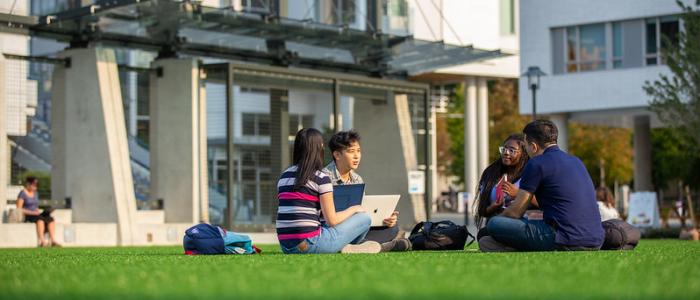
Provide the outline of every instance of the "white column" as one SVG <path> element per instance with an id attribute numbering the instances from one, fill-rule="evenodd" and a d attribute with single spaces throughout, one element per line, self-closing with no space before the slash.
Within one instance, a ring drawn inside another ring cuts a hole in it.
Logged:
<path id="1" fill-rule="evenodd" d="M 431 191 L 432 199 L 429 199 L 430 203 L 431 210 L 434 211 L 437 209 L 436 202 L 437 197 L 440 193 L 438 186 L 437 149 L 437 130 L 436 126 L 437 126 L 436 114 L 435 110 L 431 108 L 431 111 L 429 123 L 430 126 L 429 131 L 430 135 L 431 159 L 430 171 L 431 173 Z"/>
<path id="2" fill-rule="evenodd" d="M 72 215 L 74 223 L 117 223 L 118 245 L 132 245 L 136 210 L 124 115 L 118 71 L 114 51 L 106 48 L 97 48 L 71 49 L 62 53 L 61 57 L 69 58 L 71 62 L 70 67 L 56 66 L 53 76 L 54 87 L 53 96 L 54 121 L 52 150 L 54 162 L 61 162 L 58 168 L 52 168 L 52 179 L 57 181 L 57 186 L 64 188 L 63 195 L 72 198 Z"/>
<path id="3" fill-rule="evenodd" d="M 343 96 L 340 100 L 340 116 L 341 130 L 349 130 L 354 128 L 354 116 L 355 98 L 348 96 Z"/>
<path id="4" fill-rule="evenodd" d="M 5 59 L 3 55 L 0 55 L 0 223 L 2 223 L 3 214 L 4 214 L 7 203 L 6 198 L 8 182 L 8 174 L 10 162 L 7 139 L 7 132 L 6 128 L 7 124 L 6 120 L 8 119 L 6 108 L 5 71 Z"/>
<path id="5" fill-rule="evenodd" d="M 465 81 L 464 86 L 465 94 L 464 99 L 465 103 L 464 122 L 464 143 L 465 183 L 465 192 L 470 193 L 473 197 L 476 192 L 476 187 L 479 175 L 477 170 L 478 166 L 477 147 L 477 88 L 476 79 L 473 77 L 468 77 Z"/>
<path id="6" fill-rule="evenodd" d="M 653 191 L 653 186 L 651 178 L 651 145 L 650 122 L 649 116 L 636 116 L 634 119 L 633 148 L 634 146 L 634 191 Z"/>
<path id="7" fill-rule="evenodd" d="M 477 145 L 478 151 L 478 156 L 477 173 L 479 174 L 489 165 L 489 127 L 488 104 L 488 91 L 487 80 L 484 78 L 478 78 L 477 83 L 478 96 L 477 103 L 477 121 L 478 141 Z"/>
<path id="8" fill-rule="evenodd" d="M 550 119 L 556 126 L 558 130 L 558 136 L 557 143 L 560 149 L 564 151 L 568 152 L 568 125 L 569 115 L 565 113 L 560 114 L 556 114 L 550 115 Z"/>
<path id="9" fill-rule="evenodd" d="M 165 59 L 154 61 L 152 66 L 162 70 L 162 76 L 153 73 L 150 82 L 150 129 L 151 199 L 163 199 L 165 222 L 196 223 L 200 221 L 201 202 L 205 200 L 208 189 L 206 182 L 206 131 L 202 130 L 206 123 L 204 108 L 205 99 L 200 97 L 199 66 L 196 59 Z"/>

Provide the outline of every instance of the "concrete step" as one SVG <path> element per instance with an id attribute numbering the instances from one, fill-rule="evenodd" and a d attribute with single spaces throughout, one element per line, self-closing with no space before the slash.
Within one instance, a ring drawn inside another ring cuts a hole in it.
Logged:
<path id="1" fill-rule="evenodd" d="M 65 247 L 112 247 L 119 246 L 117 235 L 117 227 L 115 223 L 88 223 L 60 224 L 56 223 L 56 240 Z M 171 223 L 167 224 L 138 224 L 134 229 L 133 246 L 167 246 L 182 245 L 183 236 L 186 229 L 193 225 L 184 223 Z M 36 227 L 34 223 L 13 223 L 11 224 L 0 224 L 0 248 L 31 248 L 37 246 Z M 242 233 L 250 236 L 254 244 L 279 244 L 275 233 Z"/>
<path id="2" fill-rule="evenodd" d="M 163 210 L 138 210 L 136 213 L 136 224 L 165 224 L 165 216 Z"/>
<path id="3" fill-rule="evenodd" d="M 162 210 L 141 210 L 136 212 L 136 224 L 164 224 L 165 220 L 164 211 Z M 56 224 L 72 224 L 72 209 L 57 209 L 52 212 L 51 216 L 53 217 Z M 14 209 L 14 208 L 11 204 L 7 211 Z"/>

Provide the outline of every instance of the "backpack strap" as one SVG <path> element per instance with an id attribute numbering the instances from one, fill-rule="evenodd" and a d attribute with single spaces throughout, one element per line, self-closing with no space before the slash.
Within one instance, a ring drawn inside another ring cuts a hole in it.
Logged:
<path id="1" fill-rule="evenodd" d="M 429 237 L 430 233 L 431 232 L 433 227 L 437 225 L 436 223 L 430 222 L 424 222 L 423 226 L 423 230 L 422 232 L 424 236 Z"/>
<path id="2" fill-rule="evenodd" d="M 410 235 L 413 235 L 419 232 L 421 228 L 423 228 L 424 223 L 427 223 L 425 222 L 418 222 L 411 231 Z"/>

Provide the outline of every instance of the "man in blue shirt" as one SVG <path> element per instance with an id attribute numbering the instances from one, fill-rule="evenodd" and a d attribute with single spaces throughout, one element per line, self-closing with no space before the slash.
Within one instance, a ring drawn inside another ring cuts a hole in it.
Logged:
<path id="1" fill-rule="evenodd" d="M 576 157 L 560 150 L 557 144 L 558 130 L 552 122 L 547 120 L 539 120 L 529 123 L 523 130 L 526 141 L 526 151 L 531 158 L 523 171 L 520 189 L 514 202 L 500 215 L 490 219 L 486 227 L 491 237 L 483 242 L 482 251 L 541 251 L 564 250 L 598 250 L 604 241 L 604 234 L 596 201 L 594 185 L 583 163 Z M 543 212 L 543 220 L 527 220 L 522 217 L 533 195 Z"/>

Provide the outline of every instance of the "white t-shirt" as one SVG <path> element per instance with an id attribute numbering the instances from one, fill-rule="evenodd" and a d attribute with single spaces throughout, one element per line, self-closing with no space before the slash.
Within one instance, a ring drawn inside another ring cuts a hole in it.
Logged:
<path id="1" fill-rule="evenodd" d="M 619 214 L 616 208 L 606 206 L 603 202 L 599 201 L 597 201 L 598 206 L 601 217 L 601 221 L 606 221 L 612 219 L 619 219 Z"/>

